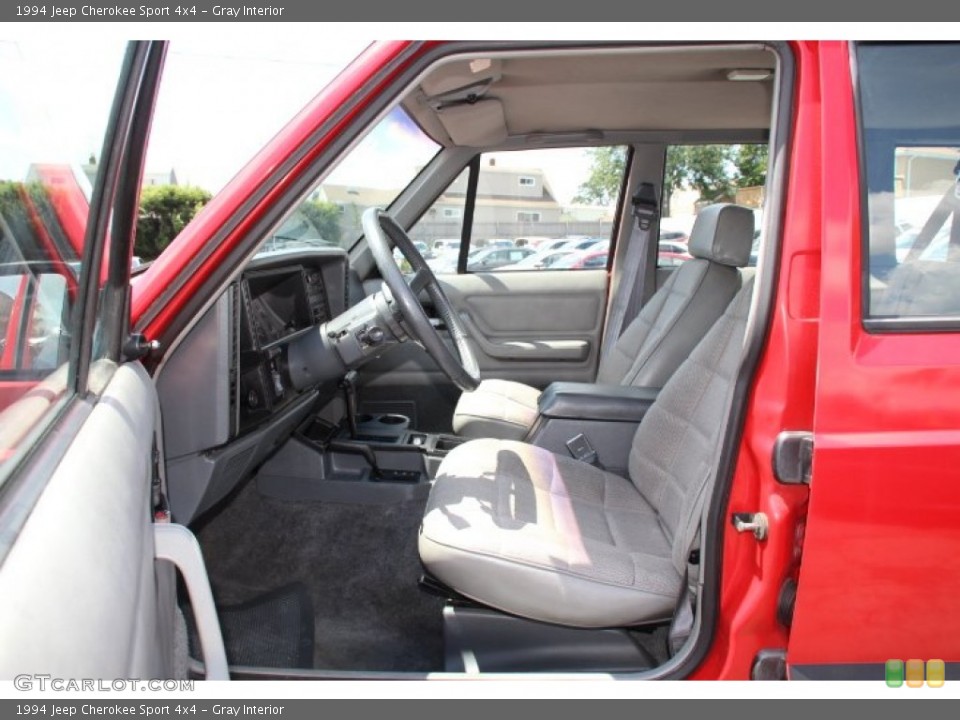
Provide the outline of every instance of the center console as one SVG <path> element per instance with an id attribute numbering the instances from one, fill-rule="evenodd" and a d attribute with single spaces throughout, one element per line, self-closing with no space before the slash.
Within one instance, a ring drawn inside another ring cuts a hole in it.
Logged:
<path id="1" fill-rule="evenodd" d="M 316 417 L 310 418 L 299 427 L 292 438 L 260 469 L 257 478 L 258 491 L 262 494 L 288 500 L 314 500 L 360 504 L 384 504 L 425 497 L 431 480 L 445 455 L 465 440 L 451 435 L 424 433 L 411 429 L 409 417 L 397 414 L 356 415 L 354 428 L 347 422 L 332 424 Z"/>

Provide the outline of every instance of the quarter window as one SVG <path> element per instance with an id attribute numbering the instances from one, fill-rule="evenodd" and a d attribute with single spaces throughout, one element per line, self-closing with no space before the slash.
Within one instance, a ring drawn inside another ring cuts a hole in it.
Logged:
<path id="1" fill-rule="evenodd" d="M 867 265 L 863 293 L 866 318 L 871 328 L 881 329 L 914 324 L 926 327 L 931 321 L 955 323 L 960 314 L 960 113 L 960 46 L 953 44 L 867 44 L 857 46 L 862 158 L 867 216 L 864 223 Z"/>

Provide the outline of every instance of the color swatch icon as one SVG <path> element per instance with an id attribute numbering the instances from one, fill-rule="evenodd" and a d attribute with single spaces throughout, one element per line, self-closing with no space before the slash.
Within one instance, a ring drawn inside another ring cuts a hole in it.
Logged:
<path id="1" fill-rule="evenodd" d="M 904 679 L 904 664 L 902 660 L 896 659 L 891 659 L 885 662 L 885 678 L 887 686 L 893 688 L 902 686 Z"/>
<path id="2" fill-rule="evenodd" d="M 885 662 L 885 680 L 887 685 L 892 688 L 901 687 L 905 682 L 908 687 L 915 688 L 923 687 L 925 679 L 928 686 L 932 688 L 938 688 L 943 686 L 945 682 L 945 661 L 937 659 L 925 661 L 918 659 L 909 659 L 905 662 L 898 659 L 891 659 Z"/>

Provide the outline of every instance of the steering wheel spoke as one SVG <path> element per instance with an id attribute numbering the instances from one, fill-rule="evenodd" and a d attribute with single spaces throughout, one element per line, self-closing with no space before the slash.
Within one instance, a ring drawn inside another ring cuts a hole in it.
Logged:
<path id="1" fill-rule="evenodd" d="M 362 214 L 362 225 L 373 257 L 401 318 L 401 327 L 412 341 L 417 342 L 437 363 L 440 368 L 462 391 L 473 391 L 480 383 L 479 367 L 468 341 L 468 337 L 459 317 L 432 271 L 405 232 L 388 214 L 377 208 L 370 208 Z M 449 332 L 455 351 L 447 345 L 437 328 L 432 325 L 418 298 L 424 289 L 428 289 L 438 315 L 447 319 Z M 414 270 L 413 276 L 407 280 L 395 261 L 391 244 L 398 249 Z"/>
<path id="2" fill-rule="evenodd" d="M 425 267 L 418 270 L 409 281 L 409 286 L 412 292 L 417 295 L 429 285 L 433 278 L 433 274 L 429 269 Z"/>

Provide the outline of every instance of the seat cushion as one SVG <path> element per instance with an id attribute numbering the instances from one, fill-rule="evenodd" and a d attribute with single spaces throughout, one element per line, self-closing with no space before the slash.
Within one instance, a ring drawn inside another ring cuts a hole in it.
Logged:
<path id="1" fill-rule="evenodd" d="M 453 431 L 462 437 L 480 438 L 523 439 L 536 420 L 538 413 L 538 402 L 541 392 L 535 388 L 516 382 L 492 379 L 483 381 L 475 391 L 463 393 L 458 402 L 453 419 Z"/>
<path id="2" fill-rule="evenodd" d="M 671 618 L 683 583 L 671 561 L 671 547 L 659 524 L 658 517 L 631 482 L 590 465 L 520 442 L 486 439 L 468 442 L 454 450 L 443 460 L 429 498 L 419 540 L 420 557 L 430 573 L 465 596 L 510 613 L 542 621 L 581 627 L 619 627 Z"/>

